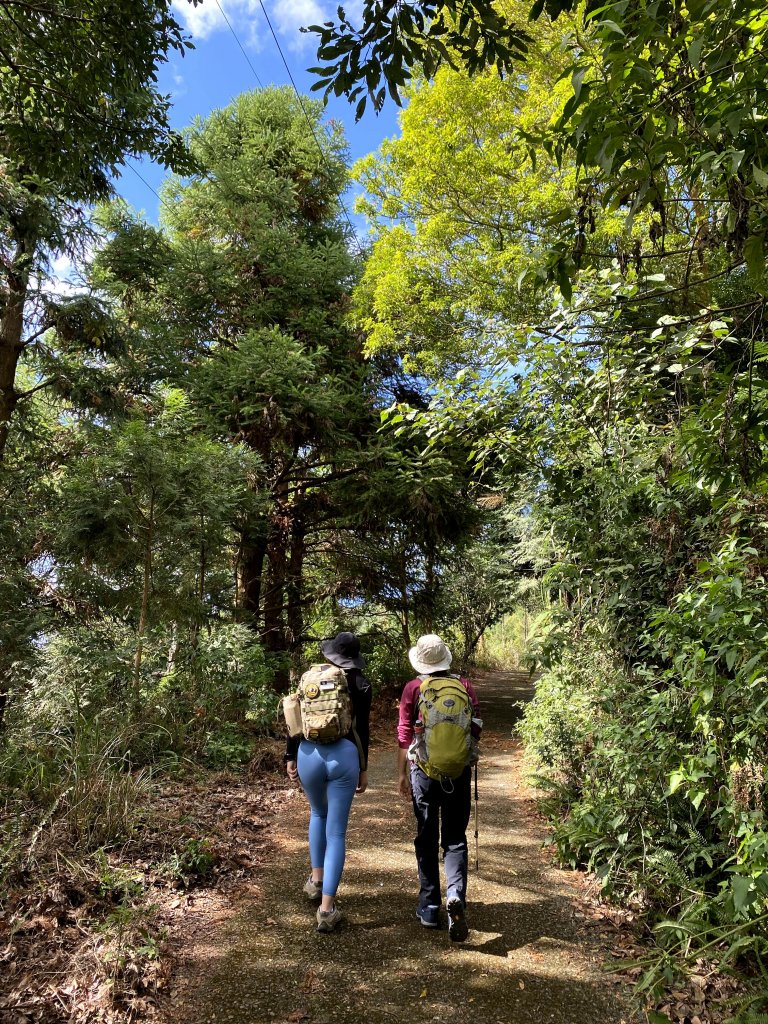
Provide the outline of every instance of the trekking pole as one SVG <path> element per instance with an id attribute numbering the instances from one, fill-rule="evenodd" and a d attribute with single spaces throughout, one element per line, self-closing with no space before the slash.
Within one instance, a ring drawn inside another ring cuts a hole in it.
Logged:
<path id="1" fill-rule="evenodd" d="M 478 766 L 476 761 L 474 768 L 474 789 L 475 811 L 474 818 L 475 828 L 474 832 L 475 844 L 475 871 L 479 872 L 479 841 L 478 818 Z"/>

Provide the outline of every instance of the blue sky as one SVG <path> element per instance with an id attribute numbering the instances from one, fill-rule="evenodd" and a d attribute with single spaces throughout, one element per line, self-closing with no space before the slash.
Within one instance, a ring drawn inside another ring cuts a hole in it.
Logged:
<path id="1" fill-rule="evenodd" d="M 290 80 L 263 15 L 259 0 L 206 0 L 194 7 L 186 0 L 174 0 L 173 5 L 177 18 L 191 36 L 195 46 L 183 58 L 175 57 L 161 69 L 158 86 L 161 92 L 172 95 L 172 125 L 179 128 L 186 126 L 196 116 L 227 105 L 237 93 L 259 87 L 254 74 L 225 20 L 225 13 L 263 86 L 289 84 Z M 264 0 L 265 7 L 299 91 L 307 94 L 314 79 L 305 69 L 317 64 L 313 36 L 300 31 L 301 26 L 336 19 L 337 4 L 323 0 Z M 354 122 L 354 108 L 344 99 L 329 100 L 326 116 L 344 122 L 353 161 L 378 148 L 382 139 L 397 133 L 397 107 L 390 101 L 378 118 L 369 107 L 359 124 Z M 118 192 L 136 209 L 143 210 L 151 221 L 158 221 L 159 198 L 127 167 L 117 185 Z M 143 177 L 156 191 L 165 176 L 163 169 L 148 162 L 131 161 Z M 348 195 L 344 200 L 352 216 L 353 195 Z M 344 8 L 351 14 L 355 9 L 355 0 Z M 365 231 L 360 219 L 354 218 L 358 231 Z"/>

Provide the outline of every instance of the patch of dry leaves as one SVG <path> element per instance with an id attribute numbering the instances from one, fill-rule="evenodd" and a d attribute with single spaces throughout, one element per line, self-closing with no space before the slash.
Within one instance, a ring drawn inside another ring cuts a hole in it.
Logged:
<path id="1" fill-rule="evenodd" d="M 89 855 L 67 847 L 54 820 L 42 835 L 30 829 L 28 838 L 34 849 L 11 870 L 0 906 L 0 1019 L 5 1024 L 118 1024 L 154 1018 L 158 1000 L 168 987 L 172 966 L 170 938 L 191 902 L 205 890 L 232 890 L 256 877 L 270 850 L 269 824 L 285 800 L 280 743 L 265 743 L 243 775 L 220 773 L 195 780 L 174 780 L 156 784 L 148 805 L 141 810 L 132 837 L 122 848 Z M 0 824 L 2 831 L 17 829 L 23 813 L 17 805 Z M 207 854 L 203 862 L 189 855 L 190 843 Z"/>
<path id="2" fill-rule="evenodd" d="M 748 991 L 748 979 L 725 974 L 711 961 L 699 958 L 685 976 L 681 975 L 674 984 L 665 988 L 659 996 L 645 999 L 645 1012 L 654 1024 L 661 1024 L 667 1020 L 673 1024 L 726 1024 L 733 1020 L 736 1004 Z M 606 949 L 608 967 L 618 984 L 628 980 L 636 984 L 645 971 L 637 962 L 648 958 L 654 943 L 647 922 L 635 912 L 605 903 L 599 896 L 599 882 L 583 873 L 575 873 L 580 887 L 577 915 L 586 927 L 597 930 Z"/>

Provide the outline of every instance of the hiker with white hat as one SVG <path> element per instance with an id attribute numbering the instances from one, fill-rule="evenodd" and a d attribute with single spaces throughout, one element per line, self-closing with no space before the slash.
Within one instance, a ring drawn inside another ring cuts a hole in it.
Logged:
<path id="1" fill-rule="evenodd" d="M 420 886 L 416 915 L 425 928 L 440 927 L 441 895 L 439 865 L 439 845 L 443 848 L 446 883 L 446 907 L 451 941 L 461 941 L 467 939 L 466 901 L 468 853 L 466 832 L 471 811 L 471 767 L 477 760 L 477 747 L 482 726 L 476 694 L 469 679 L 451 674 L 452 654 L 440 637 L 431 633 L 421 637 L 409 652 L 409 660 L 419 675 L 405 685 L 401 697 L 398 730 L 399 791 L 403 797 L 412 799 L 418 831 L 414 841 Z"/>

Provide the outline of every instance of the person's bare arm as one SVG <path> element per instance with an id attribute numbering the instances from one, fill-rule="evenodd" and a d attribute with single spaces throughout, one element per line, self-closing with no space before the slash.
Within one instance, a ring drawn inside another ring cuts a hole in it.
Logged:
<path id="1" fill-rule="evenodd" d="M 402 747 L 398 747 L 398 790 L 401 796 L 405 799 L 410 799 L 411 795 L 410 782 L 408 770 L 407 750 Z"/>

